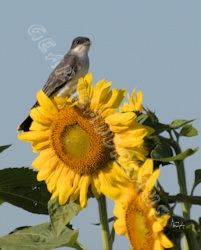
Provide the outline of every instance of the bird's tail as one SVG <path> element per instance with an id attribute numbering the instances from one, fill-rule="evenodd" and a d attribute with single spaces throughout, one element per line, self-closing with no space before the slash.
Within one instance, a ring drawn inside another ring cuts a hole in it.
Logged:
<path id="1" fill-rule="evenodd" d="M 29 128 L 33 120 L 29 115 L 18 127 L 17 130 L 17 132 L 24 131 L 24 132 L 29 131 Z"/>

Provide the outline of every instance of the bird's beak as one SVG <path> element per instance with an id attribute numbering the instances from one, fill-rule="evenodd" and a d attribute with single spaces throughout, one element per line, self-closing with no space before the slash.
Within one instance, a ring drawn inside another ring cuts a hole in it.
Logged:
<path id="1" fill-rule="evenodd" d="M 83 43 L 84 46 L 88 46 L 92 44 L 90 41 L 85 41 L 87 42 Z"/>

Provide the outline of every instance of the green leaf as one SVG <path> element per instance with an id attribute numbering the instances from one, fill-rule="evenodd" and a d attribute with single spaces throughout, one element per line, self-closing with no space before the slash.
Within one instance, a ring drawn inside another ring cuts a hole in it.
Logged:
<path id="1" fill-rule="evenodd" d="M 197 169 L 195 172 L 195 179 L 191 193 L 191 195 L 192 195 L 195 188 L 200 182 L 201 184 L 201 169 Z"/>
<path id="2" fill-rule="evenodd" d="M 12 145 L 13 144 L 8 144 L 10 145 L 0 146 L 0 153 L 4 151 L 6 149 Z"/>
<path id="3" fill-rule="evenodd" d="M 169 145 L 165 144 L 161 144 L 157 145 L 154 149 L 154 150 L 151 151 L 151 158 L 156 159 L 162 159 L 170 157 L 170 159 L 173 155 L 173 154 L 172 150 Z"/>
<path id="4" fill-rule="evenodd" d="M 182 120 L 176 119 L 178 120 L 174 120 L 171 124 L 171 125 L 168 126 L 173 129 L 177 129 L 195 120 L 196 119 L 188 120 Z"/>
<path id="5" fill-rule="evenodd" d="M 200 249 L 199 237 L 197 236 L 200 236 L 201 231 L 200 231 L 201 229 L 197 222 L 196 222 L 192 220 L 189 220 L 185 222 L 186 225 L 185 229 L 185 233 L 187 240 L 188 238 L 187 244 L 186 244 L 188 249 L 199 250 L 200 250 Z M 185 248 L 185 245 L 184 246 Z"/>
<path id="6" fill-rule="evenodd" d="M 177 250 L 182 250 L 181 245 L 181 239 L 183 235 L 183 230 L 179 230 L 178 231 L 176 227 L 173 228 L 172 222 L 172 218 L 177 217 L 175 216 L 171 216 L 171 217 L 168 221 L 168 223 L 164 230 L 164 234 L 173 242 L 174 246 L 172 249 Z M 180 228 L 182 229 L 182 227 Z"/>
<path id="7" fill-rule="evenodd" d="M 151 158 L 156 161 L 167 162 L 179 160 L 183 160 L 187 157 L 194 154 L 197 151 L 199 147 L 197 147 L 193 149 L 190 148 L 181 153 L 176 155 L 176 156 L 164 158 L 163 157 L 162 152 L 160 156 L 160 151 L 155 153 L 154 150 L 151 152 Z M 160 157 L 162 158 L 159 158 Z"/>
<path id="8" fill-rule="evenodd" d="M 13 249 L 18 250 L 25 250 L 30 249 L 30 250 L 34 249 L 47 250 L 59 247 L 64 246 L 72 247 L 77 249 L 82 250 L 84 249 L 78 241 L 77 239 L 78 237 L 79 230 L 74 231 L 66 227 L 64 228 L 63 229 L 58 239 L 55 235 L 53 229 L 52 231 L 51 223 L 47 222 L 49 223 L 45 223 L 32 227 L 24 227 L 16 229 L 15 232 L 0 238 L 0 249 L 3 250 Z"/>
<path id="9" fill-rule="evenodd" d="M 171 227 L 172 230 L 176 232 L 184 232 L 185 228 L 185 219 L 182 217 L 176 215 L 172 215 L 170 219 L 168 221 L 168 226 Z"/>
<path id="10" fill-rule="evenodd" d="M 156 115 L 155 116 L 155 112 L 153 112 L 148 108 L 147 107 L 145 108 L 144 106 L 142 107 L 145 112 L 146 110 L 147 115 L 152 118 L 152 120 L 156 121 L 157 123 L 159 121 Z"/>
<path id="11" fill-rule="evenodd" d="M 178 202 L 183 202 L 191 204 L 194 204 L 201 205 L 201 196 L 188 196 L 180 193 L 176 195 L 173 195 L 169 196 L 169 203 Z"/>
<path id="12" fill-rule="evenodd" d="M 182 217 L 174 215 L 172 215 L 168 222 L 168 226 L 170 226 L 171 227 L 173 231 L 181 231 L 179 232 L 183 231 L 190 230 L 194 232 L 195 234 L 199 233 L 201 228 L 199 224 L 196 221 L 192 220 L 186 220 Z M 192 227 L 193 224 L 193 229 Z"/>
<path id="13" fill-rule="evenodd" d="M 164 124 L 162 124 L 156 121 L 146 114 L 141 113 L 137 112 L 134 113 L 136 113 L 138 117 L 136 119 L 137 122 L 143 125 L 151 127 L 155 129 L 154 135 L 155 134 L 159 134 L 163 132 L 164 131 L 169 129 L 169 126 Z"/>
<path id="14" fill-rule="evenodd" d="M 4 202 L 5 201 L 0 199 L 0 206 L 3 202 L 4 204 Z"/>
<path id="15" fill-rule="evenodd" d="M 81 209 L 80 205 L 75 202 L 71 201 L 68 201 L 65 205 L 61 206 L 58 201 L 58 196 L 48 202 L 48 209 L 52 224 L 54 230 L 56 235 L 59 236 L 63 229 L 70 221 L 73 217 L 79 213 Z"/>
<path id="16" fill-rule="evenodd" d="M 8 202 L 12 204 L 22 208 L 28 211 L 33 213 L 44 214 L 48 214 L 47 206 L 47 202 L 49 201 L 51 195 L 47 190 L 46 185 L 44 181 L 38 182 L 36 178 L 37 172 L 32 170 L 28 168 L 10 168 L 6 169 L 0 170 L 0 198 L 1 204 L 4 202 Z"/>
<path id="17" fill-rule="evenodd" d="M 182 128 L 179 135 L 181 136 L 185 136 L 190 137 L 198 135 L 198 131 L 191 125 L 186 125 L 183 127 Z"/>
<path id="18" fill-rule="evenodd" d="M 12 234 L 17 232 L 21 230 L 31 228 L 31 226 L 21 226 L 23 227 L 19 227 L 10 232 L 9 234 Z"/>
<path id="19" fill-rule="evenodd" d="M 112 245 L 115 239 L 115 235 L 114 222 L 113 225 L 111 232 L 111 238 L 110 238 Z"/>
<path id="20" fill-rule="evenodd" d="M 161 200 L 165 202 L 166 205 L 168 202 L 168 194 L 170 193 L 165 192 L 165 191 L 158 180 L 157 181 L 157 190 L 160 196 Z"/>
<path id="21" fill-rule="evenodd" d="M 188 230 L 190 230 L 194 232 L 195 234 L 200 233 L 201 233 L 201 227 L 200 226 L 196 221 L 192 220 L 186 220 L 185 223 L 185 227 L 186 225 L 185 229 Z"/>
<path id="22" fill-rule="evenodd" d="M 107 220 L 108 222 L 108 223 L 116 220 L 116 216 L 113 216 Z M 99 226 L 101 224 L 99 223 L 91 223 L 94 225 Z"/>

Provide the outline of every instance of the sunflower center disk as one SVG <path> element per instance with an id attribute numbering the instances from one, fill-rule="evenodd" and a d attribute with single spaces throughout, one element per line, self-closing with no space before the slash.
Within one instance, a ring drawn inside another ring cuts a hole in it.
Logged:
<path id="1" fill-rule="evenodd" d="M 55 152 L 58 158 L 66 165 L 73 170 L 78 174 L 84 174 L 88 175 L 103 167 L 107 164 L 110 159 L 110 154 L 112 149 L 114 150 L 113 140 L 113 136 L 109 129 L 108 125 L 104 121 L 100 115 L 96 114 L 91 110 L 84 110 L 75 106 L 70 108 L 66 107 L 61 109 L 57 118 L 52 124 L 51 129 L 51 146 Z"/>
<path id="2" fill-rule="evenodd" d="M 64 149 L 69 156 L 69 157 L 80 158 L 85 157 L 90 151 L 90 137 L 88 133 L 81 127 L 78 125 L 74 125 L 70 126 L 67 126 L 62 135 L 63 141 Z"/>
<path id="3" fill-rule="evenodd" d="M 143 206 L 145 205 L 140 202 L 134 197 L 132 198 L 127 207 L 126 216 L 126 221 L 127 229 L 130 241 L 132 246 L 134 250 L 138 250 L 145 249 L 150 250 L 154 249 L 154 241 L 152 233 L 152 225 L 148 218 L 148 212 L 144 211 Z"/>

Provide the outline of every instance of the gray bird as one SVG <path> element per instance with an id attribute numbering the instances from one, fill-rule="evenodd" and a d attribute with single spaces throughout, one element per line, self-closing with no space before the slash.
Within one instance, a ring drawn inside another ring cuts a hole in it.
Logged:
<path id="1" fill-rule="evenodd" d="M 89 38 L 83 37 L 78 37 L 73 40 L 72 45 L 69 51 L 63 58 L 56 68 L 52 72 L 43 88 L 43 92 L 49 97 L 55 95 L 59 97 L 63 97 L 68 96 L 73 94 L 76 90 L 77 83 L 79 78 L 84 77 L 88 72 L 89 66 L 89 62 L 88 53 L 91 43 Z M 29 115 L 22 123 L 18 126 L 17 131 L 29 131 L 29 128 L 33 120 Z M 37 101 L 32 108 L 39 106 Z"/>

